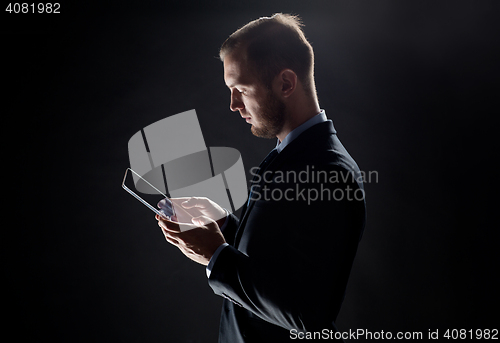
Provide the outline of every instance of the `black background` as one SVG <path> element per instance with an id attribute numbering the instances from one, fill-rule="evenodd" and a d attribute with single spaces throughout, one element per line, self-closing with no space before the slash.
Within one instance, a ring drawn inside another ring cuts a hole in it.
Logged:
<path id="1" fill-rule="evenodd" d="M 229 146 L 240 150 L 248 176 L 276 142 L 255 138 L 239 115 L 229 111 L 229 92 L 225 86 L 217 50 L 226 37 L 248 21 L 277 12 L 300 14 L 306 25 L 304 29 L 316 52 L 316 82 L 321 107 L 334 122 L 339 137 L 364 171 L 376 171 L 379 177 L 366 184 L 368 220 L 337 325 L 341 331 L 360 328 L 375 331 L 422 331 L 426 337 L 428 330 L 498 328 L 498 272 L 496 194 L 498 145 L 494 141 L 498 115 L 499 7 L 496 1 L 271 1 L 259 2 L 141 2 L 121 1 L 62 3 L 60 14 L 9 14 L 2 9 L 2 143 L 3 150 L 2 179 L 7 206 L 3 208 L 4 260 L 7 312 L 18 339 L 49 339 L 55 342 L 216 342 L 221 301 L 207 285 L 204 267 L 193 263 L 165 241 L 151 213 L 121 189 L 120 182 L 129 164 L 127 142 L 134 133 L 153 122 L 190 109 L 196 109 L 207 146 Z M 313 294 L 296 294 L 317 301 Z"/>

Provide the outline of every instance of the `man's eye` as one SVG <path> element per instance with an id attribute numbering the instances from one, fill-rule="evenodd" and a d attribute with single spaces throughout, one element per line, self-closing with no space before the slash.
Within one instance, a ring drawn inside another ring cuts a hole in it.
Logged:
<path id="1" fill-rule="evenodd" d="M 246 90 L 244 89 L 240 89 L 235 87 L 234 90 L 238 92 L 240 94 L 246 94 Z"/>

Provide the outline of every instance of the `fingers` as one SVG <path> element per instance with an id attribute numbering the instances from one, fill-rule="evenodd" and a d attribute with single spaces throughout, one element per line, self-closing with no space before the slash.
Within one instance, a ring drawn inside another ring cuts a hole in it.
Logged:
<path id="1" fill-rule="evenodd" d="M 199 207 L 195 205 L 197 202 L 191 197 L 181 197 L 179 198 L 171 198 L 170 200 L 173 208 L 176 214 L 180 215 L 183 219 L 183 221 L 189 221 L 194 216 L 200 215 Z M 188 202 L 188 206 L 186 208 L 183 204 Z M 159 206 L 163 204 L 162 201 L 159 204 Z M 201 198 L 194 198 L 197 199 L 203 199 Z"/>
<path id="2" fill-rule="evenodd" d="M 170 236 L 166 233 L 164 232 L 165 239 L 170 243 L 177 246 L 180 244 L 179 241 L 174 238 Z"/>
<path id="3" fill-rule="evenodd" d="M 170 207 L 172 206 L 172 201 L 170 199 L 166 198 L 165 198 L 161 200 L 160 200 L 157 205 L 159 208 Z"/>
<path id="4" fill-rule="evenodd" d="M 166 216 L 172 216 L 174 213 L 173 209 L 173 205 L 171 201 L 167 198 L 165 198 L 158 202 L 157 206 L 160 208 L 160 212 L 164 214 Z"/>
<path id="5" fill-rule="evenodd" d="M 186 200 L 181 202 L 181 206 L 186 209 L 199 208 L 205 208 L 206 206 L 207 199 L 202 197 L 191 197 Z"/>
<path id="6" fill-rule="evenodd" d="M 183 202 L 188 200 L 192 198 L 193 197 L 179 197 L 177 198 L 170 198 L 171 201 L 175 204 L 181 204 Z"/>
<path id="7" fill-rule="evenodd" d="M 166 231 L 170 234 L 174 235 L 179 233 L 197 228 L 198 226 L 194 224 L 182 223 L 174 222 L 168 219 L 162 217 L 158 215 L 154 216 L 158 221 L 158 225 L 165 231 Z"/>
<path id="8" fill-rule="evenodd" d="M 211 224 L 214 223 L 216 224 L 216 222 L 210 218 L 205 216 L 200 216 L 196 217 L 193 217 L 192 219 L 192 223 L 199 226 L 206 226 Z"/>
<path id="9" fill-rule="evenodd" d="M 158 225 L 163 229 L 166 231 L 173 233 L 177 233 L 181 231 L 179 227 L 179 224 L 170 220 L 170 219 L 157 215 L 156 214 L 155 219 L 158 220 Z"/>
<path id="10" fill-rule="evenodd" d="M 171 201 L 174 205 L 178 206 L 182 206 L 182 203 L 188 202 L 190 199 L 193 204 L 196 202 L 192 199 L 196 197 L 179 197 L 177 198 L 170 198 Z"/>

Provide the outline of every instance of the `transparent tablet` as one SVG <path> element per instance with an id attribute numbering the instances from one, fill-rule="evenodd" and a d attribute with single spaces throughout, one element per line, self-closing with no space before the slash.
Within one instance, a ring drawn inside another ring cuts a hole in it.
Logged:
<path id="1" fill-rule="evenodd" d="M 176 218 L 175 210 L 172 202 L 167 195 L 166 195 L 146 180 L 133 170 L 129 168 L 127 168 L 122 184 L 123 189 L 124 189 L 153 212 L 167 219 L 171 219 L 175 220 Z M 138 182 L 142 182 L 141 189 L 144 189 L 148 190 L 140 196 L 131 189 L 136 189 L 134 182 L 134 178 L 138 180 Z M 161 208 L 157 207 L 161 200 Z"/>

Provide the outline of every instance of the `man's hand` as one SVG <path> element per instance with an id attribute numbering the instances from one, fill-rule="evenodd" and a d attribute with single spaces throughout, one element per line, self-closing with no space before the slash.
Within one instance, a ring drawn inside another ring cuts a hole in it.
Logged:
<path id="1" fill-rule="evenodd" d="M 216 203 L 205 197 L 184 197 L 180 198 L 174 198 L 170 199 L 175 210 L 176 218 L 171 218 L 180 223 L 192 223 L 192 219 L 201 216 L 207 217 L 217 222 L 220 228 L 224 224 L 227 214 L 225 210 Z M 170 204 L 164 199 L 157 204 L 160 209 L 164 209 L 167 214 L 171 209 L 169 208 Z"/>
<path id="2" fill-rule="evenodd" d="M 209 263 L 210 259 L 219 246 L 226 242 L 224 237 L 217 223 L 213 220 L 205 216 L 200 216 L 190 219 L 195 224 L 180 224 L 166 219 L 156 214 L 156 219 L 158 220 L 158 224 L 161 228 L 167 241 L 180 249 L 182 253 L 192 260 L 206 266 Z M 184 226 L 181 232 L 180 225 Z"/>

